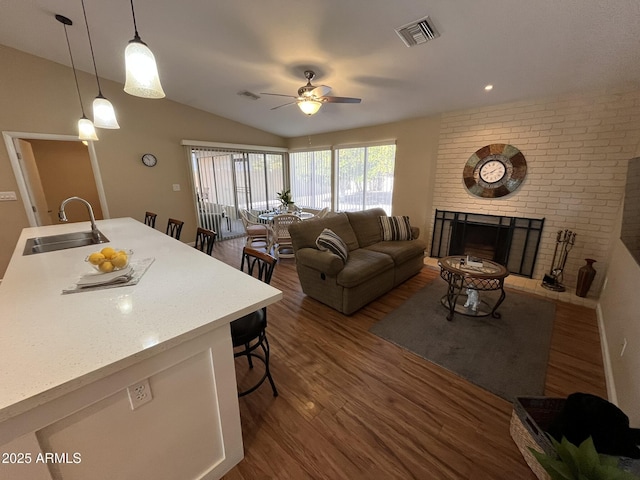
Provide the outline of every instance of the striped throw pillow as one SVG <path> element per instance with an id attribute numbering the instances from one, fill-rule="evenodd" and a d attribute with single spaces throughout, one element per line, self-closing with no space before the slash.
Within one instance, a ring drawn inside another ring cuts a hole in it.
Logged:
<path id="1" fill-rule="evenodd" d="M 332 230 L 325 228 L 321 233 L 316 240 L 316 244 L 319 249 L 324 251 L 328 250 L 337 255 L 346 263 L 348 256 L 348 248 L 344 241 L 335 233 Z"/>
<path id="2" fill-rule="evenodd" d="M 383 241 L 388 241 L 411 240 L 412 238 L 411 228 L 408 216 L 396 216 L 392 217 L 384 216 L 379 217 L 382 230 Z"/>

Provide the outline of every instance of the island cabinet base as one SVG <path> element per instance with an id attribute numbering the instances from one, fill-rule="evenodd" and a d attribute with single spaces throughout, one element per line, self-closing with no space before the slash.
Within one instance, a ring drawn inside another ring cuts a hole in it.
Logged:
<path id="1" fill-rule="evenodd" d="M 98 378 L 93 374 L 82 380 L 84 384 L 61 394 L 55 391 L 37 407 L 0 423 L 0 462 L 0 479 L 62 479 L 66 480 L 107 479 L 218 479 L 244 458 L 234 367 L 229 327 L 226 323 L 206 333 L 170 346 L 166 344 L 147 348 L 126 361 L 124 366 L 113 366 L 114 371 Z M 146 380 L 149 384 L 151 400 L 132 410 L 129 388 Z"/>

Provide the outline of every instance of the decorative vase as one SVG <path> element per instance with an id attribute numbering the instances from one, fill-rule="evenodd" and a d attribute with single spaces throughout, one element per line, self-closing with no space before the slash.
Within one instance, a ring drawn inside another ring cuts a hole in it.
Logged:
<path id="1" fill-rule="evenodd" d="M 576 295 L 580 297 L 586 297 L 589 290 L 596 274 L 596 271 L 593 267 L 593 265 L 596 261 L 592 259 L 584 259 L 587 263 L 578 270 L 578 276 L 576 288 Z"/>

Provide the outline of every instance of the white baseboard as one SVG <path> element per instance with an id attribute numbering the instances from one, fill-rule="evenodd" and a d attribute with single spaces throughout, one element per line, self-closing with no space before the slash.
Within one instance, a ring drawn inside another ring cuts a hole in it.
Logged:
<path id="1" fill-rule="evenodd" d="M 611 403 L 618 405 L 617 397 L 610 356 L 602 312 L 600 304 L 598 302 L 596 309 L 602 354 L 604 366 L 605 379 L 606 383 L 608 399 Z"/>

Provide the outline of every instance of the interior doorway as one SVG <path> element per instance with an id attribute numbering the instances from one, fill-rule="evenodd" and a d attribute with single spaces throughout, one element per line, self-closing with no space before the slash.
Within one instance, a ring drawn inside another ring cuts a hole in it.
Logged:
<path id="1" fill-rule="evenodd" d="M 72 196 L 79 196 L 86 199 L 93 205 L 96 218 L 109 218 L 108 209 L 94 147 L 91 141 L 85 148 L 75 136 L 13 132 L 2 132 L 30 226 L 42 226 L 58 223 L 57 210 L 62 199 Z M 81 221 L 89 219 L 87 211 L 80 205 L 70 205 L 68 211 L 71 221 Z"/>

